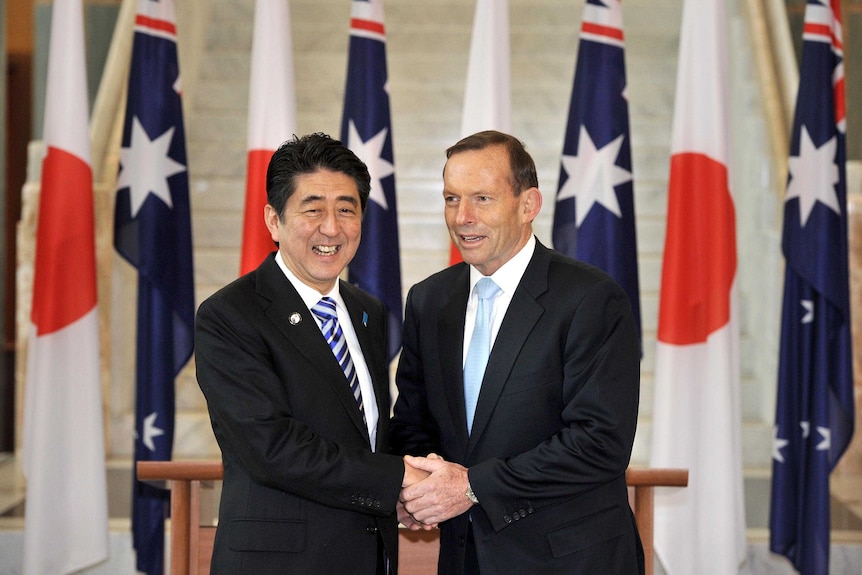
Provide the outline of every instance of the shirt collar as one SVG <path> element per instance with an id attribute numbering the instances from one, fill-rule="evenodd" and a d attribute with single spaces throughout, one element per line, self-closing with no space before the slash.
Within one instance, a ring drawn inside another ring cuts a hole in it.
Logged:
<path id="1" fill-rule="evenodd" d="M 340 281 L 336 280 L 335 284 L 330 292 L 323 294 L 303 282 L 287 267 L 283 259 L 280 251 L 277 251 L 275 258 L 276 263 L 293 286 L 309 310 L 320 301 L 323 296 L 332 298 L 336 302 L 336 306 L 346 310 L 346 307 L 340 295 Z"/>
<path id="2" fill-rule="evenodd" d="M 536 241 L 535 236 L 531 235 L 525 245 L 508 261 L 489 277 L 500 287 L 503 292 L 510 295 L 514 293 L 531 259 L 535 249 Z M 470 265 L 470 294 L 473 294 L 473 289 L 478 281 L 484 277 L 476 268 Z"/>

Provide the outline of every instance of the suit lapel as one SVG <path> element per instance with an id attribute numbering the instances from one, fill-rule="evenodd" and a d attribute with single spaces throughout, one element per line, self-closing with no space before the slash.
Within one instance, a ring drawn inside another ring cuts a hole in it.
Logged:
<path id="1" fill-rule="evenodd" d="M 285 337 L 286 341 L 318 371 L 323 379 L 333 390 L 363 436 L 368 438 L 367 430 L 345 377 L 344 373 L 324 338 L 316 321 L 300 296 L 275 262 L 274 257 L 269 257 L 258 269 L 257 295 L 264 300 L 265 314 Z"/>
<path id="2" fill-rule="evenodd" d="M 472 450 L 481 436 L 488 424 L 514 365 L 529 335 L 545 310 L 536 300 L 539 296 L 547 291 L 548 268 L 550 259 L 547 249 L 537 242 L 534 254 L 514 294 L 491 350 L 475 412 L 468 450 Z"/>
<path id="3" fill-rule="evenodd" d="M 468 439 L 466 423 L 466 415 L 463 382 L 463 354 L 465 315 L 467 300 L 469 293 L 469 266 L 463 265 L 464 273 L 460 273 L 453 283 L 454 287 L 440 309 L 438 320 L 438 342 L 444 392 L 448 405 L 455 434 L 459 441 L 462 453 L 466 452 Z"/>
<path id="4" fill-rule="evenodd" d="M 351 290 L 353 286 L 341 281 L 340 293 L 342 298 L 347 306 L 353 328 L 363 352 L 363 357 L 371 377 L 378 412 L 377 437 L 379 443 L 381 439 L 380 424 L 384 417 L 388 418 L 389 414 L 388 395 L 388 371 L 387 366 L 378 360 L 385 354 L 377 353 L 372 353 L 376 346 L 382 346 L 382 342 L 374 342 L 371 333 L 368 328 L 369 314 Z M 367 430 L 351 392 L 350 397 L 353 408 L 350 410 L 355 423 L 359 425 L 367 437 Z M 386 374 L 386 379 L 382 380 L 376 374 Z"/>

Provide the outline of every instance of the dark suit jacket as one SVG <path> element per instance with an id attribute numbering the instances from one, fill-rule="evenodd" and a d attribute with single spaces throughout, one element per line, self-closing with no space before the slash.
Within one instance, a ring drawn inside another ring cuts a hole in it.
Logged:
<path id="1" fill-rule="evenodd" d="M 440 575 L 458 575 L 463 572 L 464 543 L 471 515 L 478 560 L 484 574 L 630 574 L 643 572 L 643 552 L 627 496 L 625 477 L 634 438 L 638 408 L 640 347 L 629 302 L 623 289 L 602 271 L 553 252 L 537 242 L 536 250 L 514 295 L 492 349 L 477 404 L 472 435 L 467 434 L 463 387 L 462 348 L 470 268 L 465 264 L 455 265 L 414 286 L 408 295 L 402 353 L 396 378 L 399 390 L 392 426 L 392 440 L 395 451 L 414 454 L 438 453 L 469 468 L 469 479 L 481 505 L 441 525 Z"/>
<path id="2" fill-rule="evenodd" d="M 386 314 L 383 303 L 343 281 L 340 287 L 372 378 L 380 416 L 377 432 L 377 453 L 372 453 L 366 429 L 346 379 L 306 305 L 270 255 L 258 269 L 228 285 L 201 304 L 196 319 L 196 361 L 198 381 L 207 401 L 214 432 L 223 454 L 224 479 L 211 573 L 242 574 L 375 574 L 379 533 L 393 562 L 397 566 L 397 520 L 394 513 L 404 469 L 401 457 L 383 454 L 388 448 L 389 383 L 385 356 Z"/>

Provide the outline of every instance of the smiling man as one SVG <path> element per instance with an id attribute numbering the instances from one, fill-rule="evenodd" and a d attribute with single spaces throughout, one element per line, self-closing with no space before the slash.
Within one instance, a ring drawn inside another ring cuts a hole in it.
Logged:
<path id="1" fill-rule="evenodd" d="M 392 426 L 392 445 L 402 453 L 429 457 L 406 460 L 432 475 L 402 491 L 399 517 L 414 530 L 439 524 L 441 532 L 438 572 L 442 575 L 468 575 L 601 573 L 611 575 L 644 573 L 642 546 L 628 501 L 625 477 L 636 429 L 639 389 L 639 342 L 629 301 L 623 289 L 602 271 L 546 248 L 533 237 L 532 224 L 542 205 L 535 165 L 520 141 L 506 134 L 489 130 L 469 136 L 448 149 L 443 178 L 444 213 L 450 236 L 465 260 L 413 286 L 407 298 L 402 352 L 396 378 L 399 391 Z"/>
<path id="2" fill-rule="evenodd" d="M 223 454 L 224 478 L 212 564 L 212 574 L 348 573 L 394 575 L 397 567 L 397 521 L 395 511 L 400 489 L 428 475 L 405 464 L 401 457 L 388 454 L 390 396 L 386 346 L 387 314 L 382 302 L 338 278 L 360 245 L 362 215 L 369 195 L 370 178 L 366 167 L 347 147 L 323 134 L 312 134 L 286 142 L 274 154 L 267 170 L 267 201 L 263 219 L 277 248 L 257 269 L 226 286 L 202 303 L 197 313 L 195 346 L 198 382 L 207 400 L 214 433 Z"/>

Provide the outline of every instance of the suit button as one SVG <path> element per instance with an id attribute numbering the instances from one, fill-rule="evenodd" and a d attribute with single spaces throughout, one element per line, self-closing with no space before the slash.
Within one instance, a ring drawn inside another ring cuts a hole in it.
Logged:
<path id="1" fill-rule="evenodd" d="M 506 514 L 503 518 L 506 523 L 512 523 L 513 519 L 510 515 Z"/>
<path id="2" fill-rule="evenodd" d="M 373 525 L 368 525 L 366 528 L 366 532 L 370 534 L 376 534 L 378 530 L 377 526 Z"/>
<path id="3" fill-rule="evenodd" d="M 459 536 L 457 540 L 458 545 L 460 546 L 464 546 L 466 542 L 466 538 L 463 536 Z"/>
<path id="4" fill-rule="evenodd" d="M 381 502 L 378 500 L 374 500 L 373 505 L 375 508 L 379 509 L 381 506 Z"/>
<path id="5" fill-rule="evenodd" d="M 358 502 L 359 504 L 364 506 L 365 504 L 365 498 L 361 496 L 359 497 L 358 498 Z"/>
<path id="6" fill-rule="evenodd" d="M 519 512 L 519 516 L 522 518 L 526 517 L 527 514 L 525 510 L 523 509 L 522 508 Z"/>

